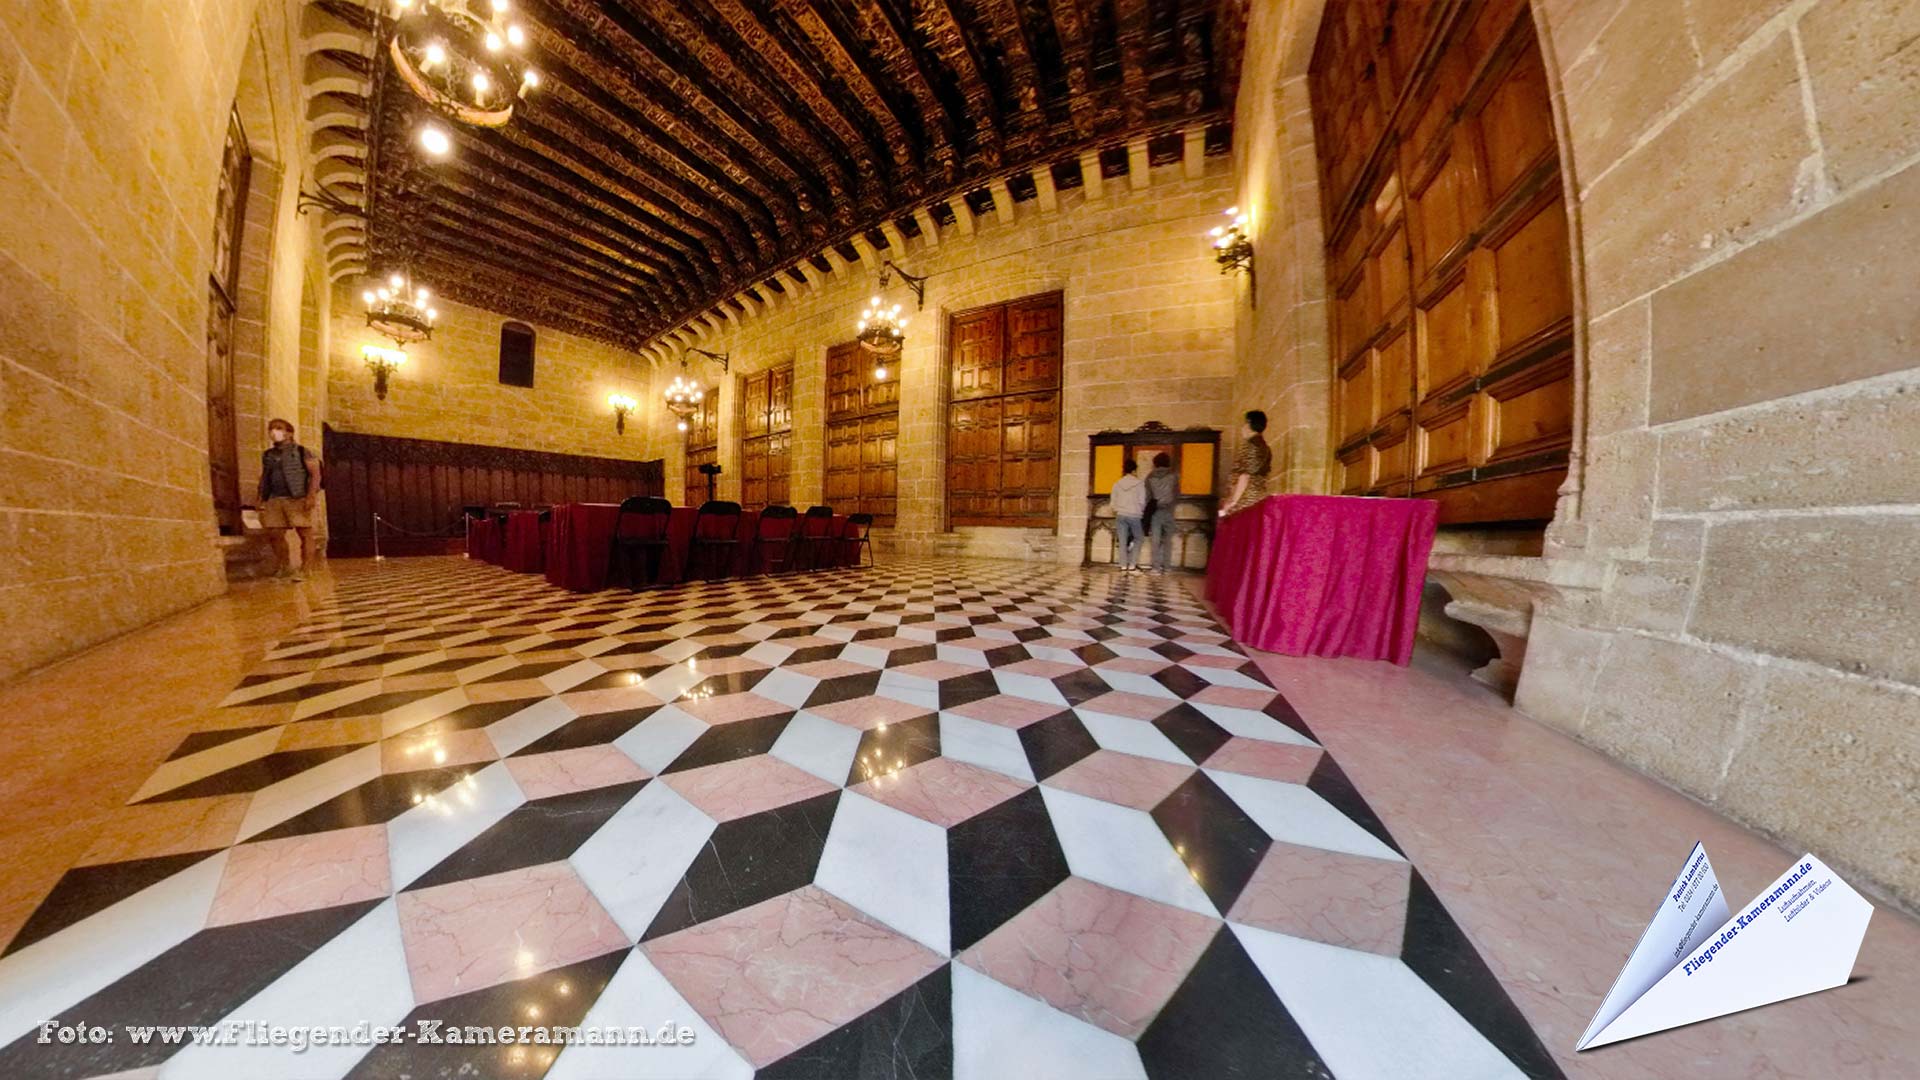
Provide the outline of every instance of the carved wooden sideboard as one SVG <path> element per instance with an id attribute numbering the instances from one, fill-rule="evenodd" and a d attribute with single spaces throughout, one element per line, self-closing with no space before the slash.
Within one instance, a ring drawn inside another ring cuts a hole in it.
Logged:
<path id="1" fill-rule="evenodd" d="M 1090 464 L 1087 519 L 1083 549 L 1083 565 L 1116 562 L 1117 538 L 1109 493 L 1123 472 L 1123 462 L 1130 456 L 1136 459 L 1142 480 L 1151 472 L 1156 453 L 1167 453 L 1180 480 L 1179 495 L 1174 508 L 1174 556 L 1171 564 L 1177 569 L 1204 570 L 1209 555 L 1218 511 L 1219 429 L 1196 427 L 1176 431 L 1156 421 L 1149 421 L 1132 432 L 1104 431 L 1090 436 Z M 1104 543 L 1095 542 L 1104 533 Z"/>

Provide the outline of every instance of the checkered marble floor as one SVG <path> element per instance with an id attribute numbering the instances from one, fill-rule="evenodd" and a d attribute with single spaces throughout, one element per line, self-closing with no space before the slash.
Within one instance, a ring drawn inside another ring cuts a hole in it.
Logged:
<path id="1" fill-rule="evenodd" d="M 638 593 L 571 594 L 488 565 L 438 559 L 394 561 L 348 576 L 336 602 L 276 645 L 221 705 L 218 725 L 187 737 L 57 886 L 0 959 L 0 1076 L 323 1077 L 1452 1077 L 1559 1076 L 1549 1056 L 1458 926 L 1310 730 L 1179 580 L 1016 564 L 928 561 Z M 408 1040 L 383 1046 L 139 1045 L 120 1025 L 227 1025 L 406 1026 Z M 692 1029 L 691 1046 L 428 1045 L 413 1037 L 427 1020 L 455 1029 L 558 1025 Z M 118 1030 L 112 1043 L 39 1043 L 49 1018 Z"/>

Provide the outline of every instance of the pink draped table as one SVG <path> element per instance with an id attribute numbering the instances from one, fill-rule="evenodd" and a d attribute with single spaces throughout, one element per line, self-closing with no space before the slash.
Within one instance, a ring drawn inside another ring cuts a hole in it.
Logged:
<path id="1" fill-rule="evenodd" d="M 1436 530 L 1437 505 L 1430 500 L 1287 495 L 1275 495 L 1220 521 L 1207 571 L 1206 594 L 1239 644 L 1286 655 L 1389 660 L 1403 666 L 1410 663 L 1428 559 Z"/>

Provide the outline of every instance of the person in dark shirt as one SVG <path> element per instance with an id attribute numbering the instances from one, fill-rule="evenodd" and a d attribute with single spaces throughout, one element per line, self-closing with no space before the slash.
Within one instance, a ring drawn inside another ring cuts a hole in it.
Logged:
<path id="1" fill-rule="evenodd" d="M 275 576 L 281 580 L 304 581 L 304 565 L 310 560 L 312 518 L 321 480 L 321 468 L 319 458 L 295 441 L 293 424 L 283 419 L 275 418 L 269 422 L 268 433 L 273 445 L 262 454 L 262 472 L 258 493 L 261 504 L 260 517 L 262 528 L 277 531 L 285 538 L 281 567 Z"/>
<path id="2" fill-rule="evenodd" d="M 1152 458 L 1154 467 L 1147 477 L 1145 483 L 1152 509 L 1148 529 L 1152 547 L 1151 568 L 1156 574 L 1170 569 L 1174 528 L 1174 510 L 1179 491 L 1179 477 L 1173 469 L 1170 455 L 1161 451 Z"/>

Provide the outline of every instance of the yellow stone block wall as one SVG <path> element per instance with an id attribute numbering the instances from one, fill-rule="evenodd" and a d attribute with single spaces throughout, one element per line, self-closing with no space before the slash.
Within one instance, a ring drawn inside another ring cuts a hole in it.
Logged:
<path id="1" fill-rule="evenodd" d="M 1575 228 L 1580 426 L 1574 469 L 1542 557 L 1519 570 L 1556 583 L 1531 610 L 1517 706 L 1798 849 L 1810 848 L 1908 905 L 1920 904 L 1920 659 L 1920 353 L 1912 284 L 1920 223 L 1919 6 L 1894 0 L 1535 0 L 1532 9 L 1552 77 Z M 1241 197 L 1255 203 L 1256 243 L 1301 265 L 1261 284 L 1260 308 L 1240 307 L 1237 402 L 1301 400 L 1325 414 L 1324 290 L 1307 268 L 1320 260 L 1311 127 L 1303 77 L 1319 17 L 1318 4 L 1255 0 L 1236 128 Z M 1296 441 L 1288 481 L 1295 490 L 1321 490 L 1301 446 Z M 1306 362 L 1271 364 L 1292 349 Z"/>
<path id="2" fill-rule="evenodd" d="M 440 315 L 431 340 L 406 347 L 408 360 L 392 377 L 386 400 L 378 400 L 360 348 L 368 344 L 391 348 L 394 344 L 366 326 L 362 293 L 368 282 L 351 278 L 338 284 L 333 295 L 327 399 L 329 425 L 344 431 L 625 459 L 650 458 L 647 427 L 641 415 L 629 418 L 625 435 L 617 433 L 607 396 L 617 391 L 641 399 L 645 362 L 639 355 L 601 342 L 536 325 L 534 387 L 503 386 L 499 381 L 499 333 L 508 316 L 437 297 L 432 301 Z M 433 282 L 423 277 L 418 283 L 431 289 Z"/>
<path id="3" fill-rule="evenodd" d="M 223 139 L 250 43 L 274 62 L 260 65 L 259 89 L 273 91 L 262 112 L 290 114 L 299 101 L 290 73 L 292 0 L 201 0 L 188 4 L 81 4 L 32 0 L 0 5 L 0 268 L 0 629 L 0 678 L 10 675 L 209 598 L 226 587 L 211 508 L 205 402 L 206 310 L 216 184 Z M 297 175 L 300 153 L 293 119 L 254 131 L 257 156 Z M 267 302 L 266 349 L 298 348 L 298 276 L 290 323 L 284 305 Z M 295 400 L 269 369 L 263 401 Z M 280 252 L 287 262 L 305 263 L 303 244 Z"/>
<path id="4" fill-rule="evenodd" d="M 1013 204 L 1010 222 L 991 210 L 975 217 L 971 236 L 953 224 L 881 253 L 916 275 L 929 275 L 922 311 L 897 277 L 885 293 L 889 303 L 903 303 L 910 321 L 902 359 L 897 526 L 880 536 L 883 549 L 1077 562 L 1081 558 L 1089 470 L 1088 435 L 1157 420 L 1174 427 L 1229 425 L 1233 387 L 1233 280 L 1219 273 L 1206 234 L 1232 198 L 1232 176 L 1225 157 L 1205 158 L 1203 174 L 1189 179 L 1180 162 L 1152 168 L 1148 186 L 1135 187 L 1126 177 L 1108 178 L 1098 199 L 1077 188 L 1059 192 L 1057 210 L 1045 210 L 1037 199 Z M 945 528 L 945 316 L 963 309 L 1053 290 L 1064 292 L 1062 451 L 1057 529 Z M 726 376 L 711 361 L 691 355 L 689 374 L 721 389 L 720 496 L 739 497 L 738 388 L 741 376 L 792 361 L 796 370 L 791 501 L 802 508 L 824 498 L 824 371 L 827 348 L 852 339 L 860 313 L 875 290 L 876 273 L 855 262 L 813 285 L 795 285 L 760 310 L 700 336 L 694 345 L 732 357 Z M 646 393 L 652 446 L 667 460 L 668 494 L 678 503 L 684 441 L 658 403 L 661 389 L 681 370 L 676 359 L 656 369 Z"/>

